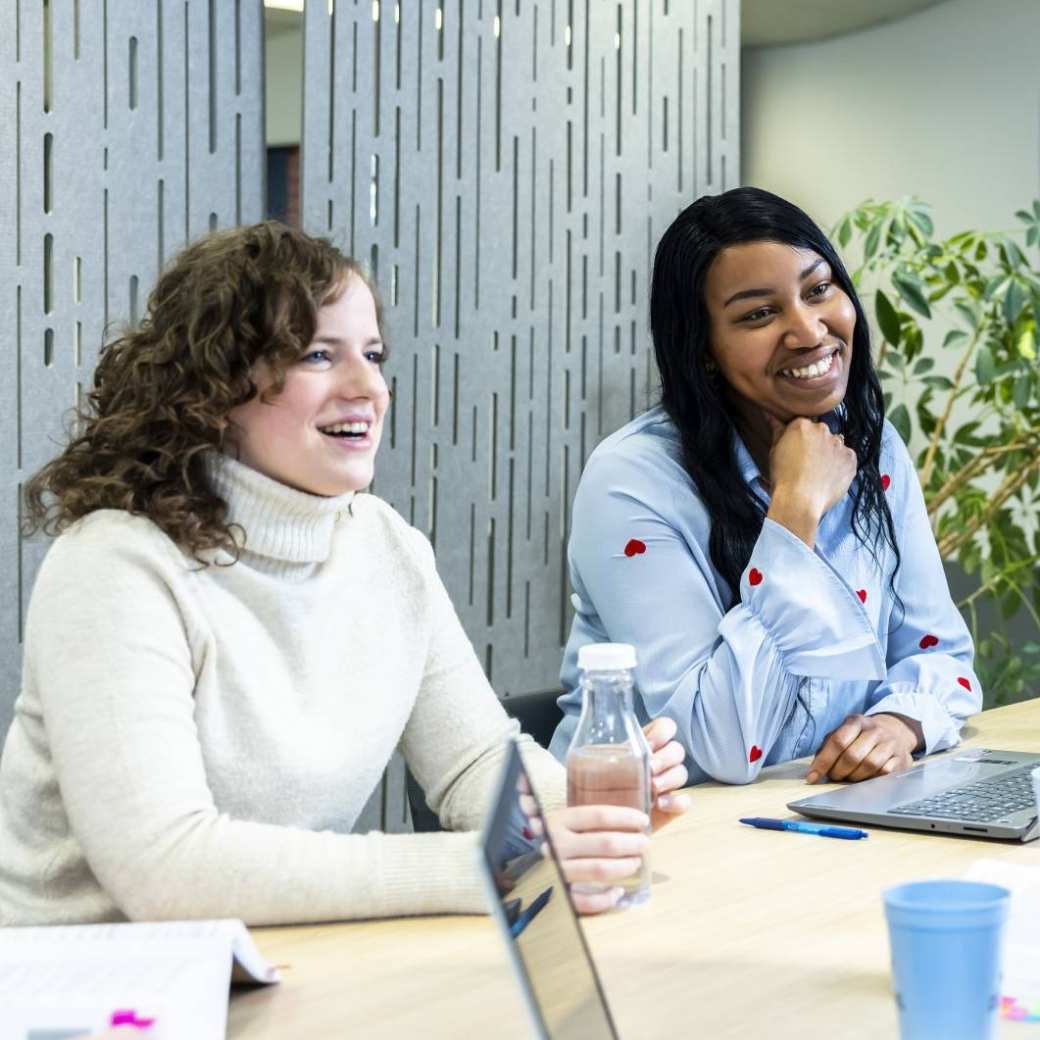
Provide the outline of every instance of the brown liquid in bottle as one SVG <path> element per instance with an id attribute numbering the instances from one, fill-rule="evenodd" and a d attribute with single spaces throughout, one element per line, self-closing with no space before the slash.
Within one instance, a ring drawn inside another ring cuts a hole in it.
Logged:
<path id="1" fill-rule="evenodd" d="M 605 804 L 629 807 L 645 812 L 649 812 L 649 805 L 646 763 L 638 757 L 626 745 L 588 745 L 571 753 L 567 759 L 568 805 L 572 806 Z"/>
<path id="2" fill-rule="evenodd" d="M 567 758 L 568 806 L 593 805 L 613 805 L 629 807 L 650 814 L 649 761 L 637 755 L 627 745 L 586 745 L 570 753 Z M 648 858 L 644 855 L 640 868 L 632 875 L 616 883 L 626 891 L 618 906 L 625 906 L 640 902 L 648 897 L 650 880 Z M 602 892 L 613 885 L 579 883 L 573 886 L 577 891 Z"/>

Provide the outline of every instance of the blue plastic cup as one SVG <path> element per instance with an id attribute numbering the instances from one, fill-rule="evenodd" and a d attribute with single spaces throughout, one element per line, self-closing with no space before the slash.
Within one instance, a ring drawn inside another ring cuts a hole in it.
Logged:
<path id="1" fill-rule="evenodd" d="M 908 883 L 882 892 L 889 929 L 893 980 L 899 1015 L 901 1040 L 985 1040 L 992 1037 L 1000 995 L 1002 937 L 1011 893 L 1004 887 L 955 879 Z"/>

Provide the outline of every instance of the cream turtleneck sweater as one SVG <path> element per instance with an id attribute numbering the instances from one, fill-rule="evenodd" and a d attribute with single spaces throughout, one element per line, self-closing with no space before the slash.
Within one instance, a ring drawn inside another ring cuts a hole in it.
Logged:
<path id="1" fill-rule="evenodd" d="M 492 693 L 445 592 L 428 541 L 374 495 L 319 498 L 292 490 L 224 456 L 210 459 L 209 478 L 245 532 L 245 550 L 235 564 L 200 568 L 148 519 L 113 510 L 94 512 L 61 535 L 50 549 L 33 591 L 26 632 L 22 689 L 0 763 L 0 925 L 235 916 L 255 925 L 443 912 L 480 912 L 485 907 L 473 834 L 353 835 L 349 832 L 397 746 L 450 831 L 478 829 L 499 772 L 505 739 L 517 732 Z M 528 739 L 525 755 L 549 807 L 564 801 L 563 770 Z"/>

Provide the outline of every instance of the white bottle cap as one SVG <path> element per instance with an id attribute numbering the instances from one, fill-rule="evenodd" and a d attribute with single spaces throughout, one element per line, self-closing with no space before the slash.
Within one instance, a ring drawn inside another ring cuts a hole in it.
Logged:
<path id="1" fill-rule="evenodd" d="M 609 671 L 636 668 L 636 653 L 633 645 L 618 643 L 599 643 L 581 646 L 578 651 L 578 668 L 584 671 Z"/>

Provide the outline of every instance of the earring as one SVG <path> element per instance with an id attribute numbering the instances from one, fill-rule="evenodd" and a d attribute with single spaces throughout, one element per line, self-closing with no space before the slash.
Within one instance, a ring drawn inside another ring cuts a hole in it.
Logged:
<path id="1" fill-rule="evenodd" d="M 709 378 L 714 378 L 718 371 L 718 364 L 711 358 L 707 358 L 704 363 L 704 369 Z"/>

